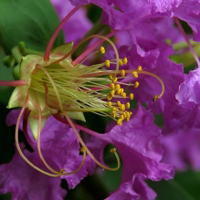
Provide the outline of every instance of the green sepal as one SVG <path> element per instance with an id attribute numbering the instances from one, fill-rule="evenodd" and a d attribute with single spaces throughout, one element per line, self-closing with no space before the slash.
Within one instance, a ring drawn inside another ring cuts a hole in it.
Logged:
<path id="1" fill-rule="evenodd" d="M 86 122 L 86 120 L 83 113 L 81 112 L 72 112 L 68 111 L 67 114 L 69 117 L 70 118 L 72 119 L 81 121 Z"/>
<path id="2" fill-rule="evenodd" d="M 73 42 L 69 42 L 71 43 L 67 43 L 60 46 L 51 51 L 51 55 L 57 54 L 55 55 L 63 56 L 70 52 L 71 51 L 73 46 Z"/>
<path id="3" fill-rule="evenodd" d="M 19 99 L 20 99 L 21 93 L 21 89 L 20 87 L 16 87 L 13 92 L 9 100 L 7 107 L 9 109 L 14 108 L 21 107 L 21 103 Z M 22 85 L 21 87 L 23 87 Z"/>
<path id="4" fill-rule="evenodd" d="M 31 113 L 28 118 L 29 123 L 31 130 L 33 136 L 35 140 L 37 140 L 38 134 L 38 127 L 39 123 L 38 122 L 38 115 L 37 117 L 33 116 L 35 115 Z M 43 128 L 45 123 L 46 122 L 48 117 L 42 117 L 41 126 L 41 130 L 40 130 L 41 132 Z"/>

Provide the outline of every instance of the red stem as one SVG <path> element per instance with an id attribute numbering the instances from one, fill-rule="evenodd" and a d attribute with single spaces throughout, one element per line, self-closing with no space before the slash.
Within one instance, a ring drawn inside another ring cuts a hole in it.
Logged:
<path id="1" fill-rule="evenodd" d="M 81 8 L 81 6 L 77 6 L 73 8 L 61 22 L 53 34 L 47 46 L 46 50 L 44 54 L 44 61 L 48 61 L 49 59 L 49 55 L 52 47 L 60 31 L 63 27 L 67 20 L 80 8 Z"/>
<path id="2" fill-rule="evenodd" d="M 11 86 L 15 87 L 18 86 L 22 86 L 26 85 L 26 81 L 24 80 L 18 80 L 14 81 L 0 81 L 0 86 Z"/>

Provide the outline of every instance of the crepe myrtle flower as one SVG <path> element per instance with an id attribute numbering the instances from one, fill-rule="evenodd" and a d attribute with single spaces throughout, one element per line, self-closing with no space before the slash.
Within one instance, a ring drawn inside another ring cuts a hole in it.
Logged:
<path id="1" fill-rule="evenodd" d="M 85 121 L 83 112 L 91 112 L 102 116 L 111 117 L 121 127 L 124 121 L 129 121 L 132 114 L 130 110 L 130 101 L 134 99 L 134 94 L 123 89 L 123 86 L 130 87 L 137 87 L 137 82 L 131 83 L 122 83 L 124 78 L 131 76 L 136 80 L 139 76 L 145 74 L 153 77 L 161 84 L 162 88 L 159 94 L 152 94 L 153 102 L 161 98 L 164 92 L 164 83 L 157 75 L 143 70 L 141 66 L 133 70 L 119 70 L 120 66 L 126 65 L 129 60 L 125 57 L 120 59 L 117 49 L 114 44 L 109 38 L 117 32 L 113 31 L 106 36 L 94 35 L 87 37 L 80 42 L 74 47 L 72 43 L 62 45 L 51 51 L 52 46 L 59 32 L 65 23 L 81 6 L 77 6 L 64 18 L 54 33 L 48 44 L 45 52 L 43 56 L 39 55 L 28 55 L 22 58 L 19 66 L 14 69 L 14 73 L 20 80 L 8 82 L 0 82 L 1 85 L 11 85 L 16 87 L 10 99 L 7 108 L 21 107 L 22 108 L 17 119 L 15 132 L 16 148 L 23 159 L 31 166 L 42 173 L 54 177 L 58 177 L 64 175 L 70 175 L 79 171 L 84 164 L 87 155 L 98 165 L 105 169 L 114 171 L 119 169 L 120 165 L 120 160 L 115 148 L 111 149 L 117 160 L 117 167 L 111 168 L 97 160 L 88 148 L 78 132 L 77 128 L 84 130 L 86 132 L 91 133 L 91 131 L 73 123 L 71 119 Z M 47 119 L 51 115 L 61 121 L 65 120 L 72 128 L 81 146 L 82 157 L 82 161 L 79 167 L 74 171 L 66 173 L 62 167 L 58 172 L 45 160 L 41 150 L 41 131 Z M 28 120 L 33 136 L 37 142 L 37 149 L 40 158 L 50 172 L 48 172 L 38 167 L 26 157 L 20 147 L 18 139 L 18 132 L 20 121 L 23 117 L 24 122 Z M 85 66 L 83 62 L 92 56 L 99 53 L 103 55 L 106 50 L 102 45 L 98 51 L 91 53 L 95 48 L 102 44 L 106 40 L 113 48 L 115 52 L 116 58 L 112 60 L 106 60 L 102 63 Z M 99 40 L 89 47 L 79 56 L 74 60 L 70 57 L 76 49 L 83 43 L 91 38 L 99 38 Z M 110 64 L 116 64 L 115 70 L 109 70 Z"/>

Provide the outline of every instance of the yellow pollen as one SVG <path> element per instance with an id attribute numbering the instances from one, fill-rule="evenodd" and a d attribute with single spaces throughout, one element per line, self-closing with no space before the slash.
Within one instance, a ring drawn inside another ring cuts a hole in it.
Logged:
<path id="1" fill-rule="evenodd" d="M 82 148 L 80 150 L 81 153 L 83 153 L 87 150 L 86 146 L 82 146 Z"/>
<path id="2" fill-rule="evenodd" d="M 122 126 L 122 121 L 123 120 L 119 119 L 118 118 L 117 123 L 119 126 Z"/>
<path id="3" fill-rule="evenodd" d="M 130 103 L 128 101 L 126 104 L 126 109 L 129 109 L 130 107 Z"/>
<path id="4" fill-rule="evenodd" d="M 110 101 L 112 100 L 112 98 L 111 94 L 108 94 L 107 96 L 107 100 Z"/>
<path id="5" fill-rule="evenodd" d="M 127 116 L 126 112 L 123 112 L 124 119 L 128 118 L 127 117 Z"/>
<path id="6" fill-rule="evenodd" d="M 121 60 L 119 60 L 119 65 L 122 66 L 123 66 L 123 61 Z"/>
<path id="7" fill-rule="evenodd" d="M 117 108 L 115 107 L 113 107 L 113 112 L 116 112 L 117 110 Z"/>
<path id="8" fill-rule="evenodd" d="M 124 89 L 122 87 L 120 90 L 120 91 L 121 96 L 124 92 Z"/>
<path id="9" fill-rule="evenodd" d="M 124 99 L 126 99 L 126 93 L 124 92 L 121 94 Z"/>
<path id="10" fill-rule="evenodd" d="M 121 104 L 121 103 L 118 99 L 117 101 L 117 104 L 120 108 Z"/>
<path id="11" fill-rule="evenodd" d="M 119 96 L 121 92 L 121 89 L 117 89 L 116 91 Z"/>
<path id="12" fill-rule="evenodd" d="M 119 90 L 121 88 L 120 84 L 117 84 L 116 86 L 116 90 Z"/>
<path id="13" fill-rule="evenodd" d="M 138 71 L 142 71 L 142 69 L 143 71 L 142 66 L 138 66 Z"/>
<path id="14" fill-rule="evenodd" d="M 110 66 L 110 60 L 105 60 L 105 65 L 108 69 Z"/>
<path id="15" fill-rule="evenodd" d="M 101 54 L 105 54 L 105 49 L 102 45 L 100 48 L 100 50 Z"/>
<path id="16" fill-rule="evenodd" d="M 107 102 L 107 107 L 111 107 L 112 106 L 112 102 L 110 101 Z"/>
<path id="17" fill-rule="evenodd" d="M 155 95 L 153 98 L 153 102 L 154 102 L 158 99 L 158 95 Z"/>
<path id="18" fill-rule="evenodd" d="M 127 57 L 124 57 L 123 62 L 125 66 L 128 62 L 128 61 Z"/>
<path id="19" fill-rule="evenodd" d="M 111 153 L 115 153 L 116 152 L 116 148 L 114 148 L 110 150 Z"/>
<path id="20" fill-rule="evenodd" d="M 135 78 L 138 78 L 138 72 L 137 71 L 133 71 L 132 73 Z"/>
<path id="21" fill-rule="evenodd" d="M 137 80 L 134 85 L 134 88 L 138 88 L 139 86 L 139 82 Z"/>
<path id="22" fill-rule="evenodd" d="M 121 70 L 121 72 L 120 73 L 122 77 L 125 77 L 125 70 Z"/>
<path id="23" fill-rule="evenodd" d="M 111 82 L 110 87 L 113 91 L 115 89 L 115 85 L 116 84 L 112 83 Z"/>
<path id="24" fill-rule="evenodd" d="M 121 116 L 120 114 L 119 120 L 120 118 L 123 122 L 124 118 L 123 114 Z"/>
<path id="25" fill-rule="evenodd" d="M 110 93 L 113 98 L 115 94 L 115 90 L 112 90 Z"/>
<path id="26" fill-rule="evenodd" d="M 116 112 L 112 112 L 111 115 L 111 116 L 114 120 L 116 117 Z"/>
<path id="27" fill-rule="evenodd" d="M 119 110 L 123 112 L 124 110 L 125 112 L 125 106 L 126 105 L 122 104 L 121 105 L 119 108 Z"/>
<path id="28" fill-rule="evenodd" d="M 132 100 L 134 99 L 134 94 L 132 93 L 131 92 L 129 96 L 131 101 Z"/>
<path id="29" fill-rule="evenodd" d="M 116 76 L 112 81 L 114 83 L 116 83 L 118 79 L 117 78 Z"/>

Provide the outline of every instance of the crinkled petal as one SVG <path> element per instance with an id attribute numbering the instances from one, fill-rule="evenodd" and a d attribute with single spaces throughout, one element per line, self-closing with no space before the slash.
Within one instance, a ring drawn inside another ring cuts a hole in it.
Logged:
<path id="1" fill-rule="evenodd" d="M 196 70 L 190 71 L 188 75 L 186 75 L 186 77 L 184 81 L 180 86 L 178 93 L 176 94 L 176 98 L 179 102 L 181 104 L 187 104 L 189 102 L 194 102 L 192 103 L 200 104 L 200 93 L 196 91 L 200 91 L 200 70 L 198 67 Z"/>
<path id="2" fill-rule="evenodd" d="M 65 195 L 66 195 L 66 191 L 60 187 L 61 182 L 60 178 L 53 178 L 42 174 L 31 167 L 24 161 L 17 152 L 14 157 L 10 163 L 1 165 L 0 168 L 0 193 L 4 193 L 11 192 L 13 200 L 36 200 L 40 199 L 57 200 L 62 200 Z M 23 151 L 27 158 L 36 164 L 36 165 L 41 167 L 42 165 L 40 160 L 36 153 L 30 153 L 24 149 Z"/>
<path id="3" fill-rule="evenodd" d="M 66 23 L 64 26 L 65 42 L 72 42 L 72 41 L 76 44 L 90 29 L 92 25 L 92 24 L 86 15 L 86 10 L 83 8 L 81 8 L 75 13 L 73 15 Z M 51 0 L 51 1 L 55 8 L 57 12 L 60 19 L 61 20 L 74 8 L 69 1 L 57 0 Z M 81 2 L 84 3 L 84 1 Z"/>

